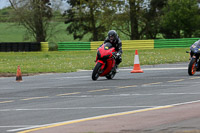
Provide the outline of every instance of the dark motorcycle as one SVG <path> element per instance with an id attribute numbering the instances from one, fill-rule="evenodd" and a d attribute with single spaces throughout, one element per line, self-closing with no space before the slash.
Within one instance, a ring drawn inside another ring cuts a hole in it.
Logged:
<path id="1" fill-rule="evenodd" d="M 100 76 L 104 76 L 108 79 L 113 79 L 116 73 L 116 63 L 115 59 L 116 57 L 116 53 L 115 49 L 112 45 L 112 44 L 108 42 L 109 43 L 106 43 L 99 47 L 97 51 L 96 62 L 96 64 L 93 70 L 92 77 L 93 80 L 97 80 L 99 77 Z"/>
<path id="2" fill-rule="evenodd" d="M 199 59 L 200 55 L 200 40 L 196 42 L 190 47 L 190 52 L 187 51 L 187 53 L 190 53 L 190 62 L 188 66 L 188 73 L 191 77 L 193 75 L 198 71 L 200 71 L 200 63 Z"/>

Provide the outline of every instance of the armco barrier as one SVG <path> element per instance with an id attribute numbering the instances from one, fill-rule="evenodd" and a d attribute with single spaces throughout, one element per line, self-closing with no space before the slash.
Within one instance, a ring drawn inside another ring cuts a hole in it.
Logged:
<path id="1" fill-rule="evenodd" d="M 122 50 L 128 50 L 143 49 L 154 49 L 154 40 L 125 40 L 123 41 L 122 42 Z"/>
<path id="2" fill-rule="evenodd" d="M 68 51 L 83 50 L 90 50 L 90 42 L 61 42 L 59 43 L 58 44 L 58 51 Z"/>
<path id="3" fill-rule="evenodd" d="M 124 50 L 128 50 L 143 49 L 154 49 L 154 40 L 123 40 L 122 43 L 122 49 Z M 91 50 L 96 50 L 102 43 L 103 45 L 103 41 L 97 41 L 95 42 L 91 42 Z"/>
<path id="4" fill-rule="evenodd" d="M 94 41 L 96 42 L 91 42 L 91 50 L 97 50 L 98 47 L 103 44 L 104 41 Z"/>
<path id="5" fill-rule="evenodd" d="M 153 49 L 154 47 L 154 40 L 123 40 L 122 43 L 122 49 L 124 50 L 128 50 L 143 49 Z M 96 50 L 102 43 L 103 45 L 103 41 L 97 41 L 95 42 L 91 42 L 91 50 Z"/>
<path id="6" fill-rule="evenodd" d="M 39 51 L 43 50 L 44 51 L 48 51 L 49 49 L 48 42 L 41 42 L 43 43 L 35 42 L 4 42 L 0 43 L 0 52 L 18 52 L 23 51 L 27 52 L 34 51 Z"/>
<path id="7" fill-rule="evenodd" d="M 49 51 L 49 46 L 48 42 L 43 42 L 39 43 L 41 44 L 41 51 L 45 52 L 48 51 Z"/>
<path id="8" fill-rule="evenodd" d="M 167 48 L 184 47 L 189 47 L 196 41 L 200 39 L 200 38 L 183 38 L 181 39 L 164 39 L 146 40 L 122 40 L 122 50 L 129 50 L 142 49 L 146 49 L 163 48 Z M 103 41 L 97 41 L 93 42 L 62 42 L 58 43 L 58 50 L 60 51 L 64 51 L 81 50 L 97 50 L 98 47 L 102 44 L 103 44 Z"/>
<path id="9" fill-rule="evenodd" d="M 196 41 L 200 39 L 198 38 L 184 38 L 180 39 L 155 39 L 154 42 L 154 48 L 168 48 L 183 47 L 189 47 Z"/>

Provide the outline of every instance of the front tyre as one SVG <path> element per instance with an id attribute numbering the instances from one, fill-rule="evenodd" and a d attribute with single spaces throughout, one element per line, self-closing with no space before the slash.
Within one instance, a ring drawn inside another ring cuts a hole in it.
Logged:
<path id="1" fill-rule="evenodd" d="M 92 76 L 92 80 L 96 80 L 100 77 L 99 76 L 102 64 L 98 62 L 93 70 Z"/>
<path id="2" fill-rule="evenodd" d="M 189 64 L 188 69 L 188 74 L 191 76 L 195 74 L 196 72 L 196 61 L 198 61 L 194 58 L 192 58 Z"/>

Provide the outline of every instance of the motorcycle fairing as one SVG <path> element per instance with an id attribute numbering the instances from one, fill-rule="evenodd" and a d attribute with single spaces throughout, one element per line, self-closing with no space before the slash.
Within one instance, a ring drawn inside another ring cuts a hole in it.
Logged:
<path id="1" fill-rule="evenodd" d="M 104 44 L 100 47 L 99 47 L 97 52 L 96 63 L 99 62 L 102 64 L 101 68 L 102 74 L 101 72 L 100 76 L 107 76 L 105 75 L 109 74 L 113 67 L 115 67 L 115 60 L 116 59 L 112 58 L 114 52 L 115 54 L 115 48 L 111 46 L 113 45 L 109 43 L 105 43 L 107 44 Z"/>

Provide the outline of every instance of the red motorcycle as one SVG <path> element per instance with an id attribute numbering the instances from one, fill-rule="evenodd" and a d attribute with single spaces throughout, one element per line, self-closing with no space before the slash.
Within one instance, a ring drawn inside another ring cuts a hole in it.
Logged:
<path id="1" fill-rule="evenodd" d="M 113 79 L 114 75 L 115 77 L 116 71 L 116 63 L 115 59 L 116 57 L 116 53 L 115 49 L 112 45 L 112 44 L 108 42 L 109 43 L 106 43 L 99 47 L 97 51 L 96 64 L 93 70 L 92 77 L 93 80 L 97 80 L 99 77 L 100 76 L 104 76 L 108 79 Z"/>

